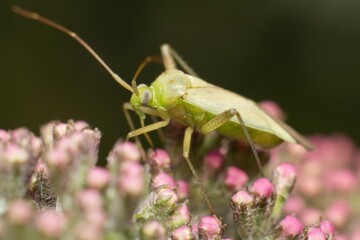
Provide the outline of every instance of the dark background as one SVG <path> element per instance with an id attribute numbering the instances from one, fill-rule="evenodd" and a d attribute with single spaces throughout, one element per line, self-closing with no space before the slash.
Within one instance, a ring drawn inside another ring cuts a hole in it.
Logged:
<path id="1" fill-rule="evenodd" d="M 165 42 L 171 44 L 205 80 L 256 100 L 272 99 L 280 104 L 286 112 L 289 124 L 304 134 L 343 132 L 351 136 L 356 142 L 360 142 L 359 86 L 360 68 L 360 0 L 246 1 L 52 1 L 5 1 L 0 2 L 0 128 L 9 129 L 25 126 L 38 133 L 38 126 L 51 120 L 84 119 L 104 133 L 100 152 L 104 155 L 120 136 L 125 136 L 128 130 L 121 108 L 122 102 L 129 101 L 130 93 L 120 87 L 88 53 L 69 37 L 44 25 L 25 19 L 11 13 L 10 6 L 15 3 L 27 9 L 35 11 L 68 27 L 76 32 L 91 45 L 120 76 L 129 82 L 143 57 L 159 53 L 159 46 Z M 161 66 L 153 64 L 140 75 L 139 82 L 151 83 L 162 70 Z"/>

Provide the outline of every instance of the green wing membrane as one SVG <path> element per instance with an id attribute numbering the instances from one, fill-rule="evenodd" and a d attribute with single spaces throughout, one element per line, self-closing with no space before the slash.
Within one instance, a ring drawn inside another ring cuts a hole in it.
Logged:
<path id="1" fill-rule="evenodd" d="M 243 119 L 246 126 L 250 128 L 255 129 L 261 132 L 265 132 L 276 135 L 276 136 L 285 141 L 292 143 L 299 143 L 303 145 L 307 148 L 311 148 L 311 144 L 309 143 L 298 133 L 285 124 L 274 119 L 259 107 L 258 104 L 253 101 L 232 92 L 208 83 L 198 78 L 188 75 L 191 82 L 191 87 L 188 88 L 183 98 L 184 101 L 190 104 L 205 110 L 215 115 L 219 114 L 231 108 L 236 109 L 240 114 Z M 240 124 L 237 118 L 233 117 L 231 121 Z"/>

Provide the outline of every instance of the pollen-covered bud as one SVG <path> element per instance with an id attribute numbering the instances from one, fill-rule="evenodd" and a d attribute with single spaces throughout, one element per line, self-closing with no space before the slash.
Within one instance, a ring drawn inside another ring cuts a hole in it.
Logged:
<path id="1" fill-rule="evenodd" d="M 88 186 L 93 188 L 100 189 L 104 188 L 108 183 L 110 180 L 110 176 L 108 170 L 100 167 L 94 167 L 90 169 L 87 174 L 87 182 Z"/>
<path id="2" fill-rule="evenodd" d="M 111 161 L 120 162 L 140 162 L 141 158 L 141 153 L 137 146 L 133 143 L 129 142 L 124 142 L 118 141 L 115 145 L 110 153 L 108 157 L 108 162 L 113 162 Z"/>
<path id="3" fill-rule="evenodd" d="M 143 222 L 152 219 L 158 220 L 162 222 L 167 221 L 170 215 L 175 209 L 178 198 L 174 191 L 167 188 L 159 188 L 152 192 L 151 192 L 139 207 L 133 217 L 135 222 Z"/>
<path id="4" fill-rule="evenodd" d="M 256 195 L 260 197 L 270 198 L 271 196 L 274 192 L 274 187 L 270 181 L 266 178 L 261 178 L 257 180 L 256 180 L 251 187 L 251 191 Z"/>
<path id="5" fill-rule="evenodd" d="M 233 220 L 235 224 L 237 231 L 241 237 L 243 239 L 247 239 L 247 238 L 252 231 L 253 227 L 254 216 L 253 215 L 253 209 L 254 199 L 252 195 L 251 195 L 246 191 L 239 191 L 234 195 L 232 196 L 231 200 L 230 205 L 232 209 Z"/>

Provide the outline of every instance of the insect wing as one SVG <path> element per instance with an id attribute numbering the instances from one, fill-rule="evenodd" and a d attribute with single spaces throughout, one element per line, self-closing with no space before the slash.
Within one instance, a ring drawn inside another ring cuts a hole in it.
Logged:
<path id="1" fill-rule="evenodd" d="M 184 100 L 189 103 L 216 115 L 232 108 L 238 111 L 243 119 L 246 126 L 261 131 L 271 133 L 288 142 L 293 143 L 299 143 L 311 150 L 311 144 L 306 141 L 306 139 L 286 124 L 272 118 L 253 101 L 242 96 L 232 92 L 208 83 L 198 78 L 189 76 L 191 83 L 191 87 L 187 89 L 186 93 L 183 97 Z M 233 117 L 231 121 L 236 122 L 240 124 L 237 118 Z"/>

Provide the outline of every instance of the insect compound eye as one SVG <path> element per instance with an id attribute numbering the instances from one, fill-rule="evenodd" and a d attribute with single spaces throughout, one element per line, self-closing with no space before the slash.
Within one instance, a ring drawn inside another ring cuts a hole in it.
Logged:
<path id="1" fill-rule="evenodd" d="M 141 104 L 144 105 L 148 105 L 148 104 L 150 101 L 152 97 L 152 95 L 150 91 L 146 90 L 143 92 L 143 95 L 141 99 Z"/>

